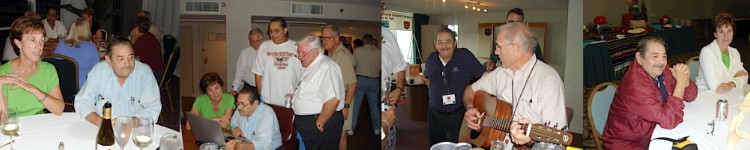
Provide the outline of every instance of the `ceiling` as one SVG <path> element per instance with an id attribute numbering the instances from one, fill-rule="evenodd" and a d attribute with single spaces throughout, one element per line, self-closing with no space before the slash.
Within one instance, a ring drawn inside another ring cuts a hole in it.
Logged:
<path id="1" fill-rule="evenodd" d="M 342 4 L 361 5 L 379 5 L 380 3 L 380 1 L 376 0 L 283 0 L 286 1 L 305 2 L 325 3 L 337 3 Z"/>
<path id="2" fill-rule="evenodd" d="M 471 12 L 471 9 L 467 10 L 464 7 L 465 3 L 471 0 L 469 0 L 446 0 L 445 4 L 440 0 L 385 0 L 386 9 L 391 10 L 424 14 L 454 14 Z M 482 5 L 489 7 L 487 12 L 506 12 L 511 9 L 517 7 L 523 9 L 524 11 L 533 10 L 566 10 L 568 7 L 568 0 L 472 0 L 475 2 L 481 2 Z"/>

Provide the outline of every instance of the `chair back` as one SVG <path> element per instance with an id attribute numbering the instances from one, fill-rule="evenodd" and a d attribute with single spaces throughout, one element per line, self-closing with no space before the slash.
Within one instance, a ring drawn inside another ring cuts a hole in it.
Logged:
<path id="1" fill-rule="evenodd" d="M 296 126 L 294 122 L 295 115 L 292 109 L 283 107 L 281 106 L 270 104 L 266 104 L 269 106 L 273 109 L 276 114 L 279 125 L 280 132 L 282 137 L 282 145 L 279 149 L 284 149 L 281 147 L 292 147 L 296 150 L 297 146 L 293 146 L 294 142 L 298 144 L 296 137 Z"/>
<path id="2" fill-rule="evenodd" d="M 170 35 L 164 35 L 163 38 L 163 44 L 161 44 L 165 47 L 163 47 L 164 51 L 163 58 L 162 60 L 168 60 L 170 56 L 170 55 L 174 49 L 177 42 L 177 40 L 174 36 Z"/>
<path id="3" fill-rule="evenodd" d="M 63 55 L 57 54 L 45 56 L 42 60 L 51 64 L 55 67 L 58 76 L 60 89 L 63 95 L 63 99 L 66 103 L 69 102 L 73 102 L 75 98 L 75 94 L 79 91 L 78 81 L 79 77 L 78 66 L 77 61 L 72 58 Z"/>
<path id="4" fill-rule="evenodd" d="M 591 127 L 591 131 L 595 139 L 596 146 L 600 148 L 602 147 L 601 134 L 602 133 L 608 117 L 608 113 L 616 92 L 617 86 L 616 84 L 609 82 L 598 84 L 590 93 L 587 101 L 588 107 L 587 119 Z"/>
<path id="5" fill-rule="evenodd" d="M 166 71 L 164 73 L 161 78 L 159 85 L 160 88 L 164 86 L 164 84 L 168 81 L 167 78 L 171 76 L 175 71 L 180 55 L 180 47 L 176 47 L 171 53 L 169 56 L 166 67 L 167 67 Z"/>
<path id="6" fill-rule="evenodd" d="M 696 78 L 698 75 L 700 68 L 699 56 L 696 56 L 689 59 L 689 60 L 684 63 L 687 64 L 690 70 L 690 80 L 695 81 L 696 81 Z"/>

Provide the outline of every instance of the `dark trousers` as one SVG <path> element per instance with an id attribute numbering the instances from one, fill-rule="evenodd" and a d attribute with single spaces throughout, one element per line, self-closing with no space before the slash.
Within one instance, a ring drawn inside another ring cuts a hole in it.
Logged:
<path id="1" fill-rule="evenodd" d="M 329 150 L 338 149 L 339 143 L 341 137 L 341 133 L 343 125 L 343 116 L 341 111 L 336 111 L 326 123 L 324 126 L 324 131 L 322 132 L 319 131 L 316 126 L 317 115 L 296 115 L 294 122 L 296 123 L 297 129 L 301 135 L 306 149 L 315 150 Z"/>
<path id="2" fill-rule="evenodd" d="M 440 142 L 452 142 L 457 143 L 461 126 L 463 120 L 464 114 L 466 110 L 462 107 L 456 110 L 449 112 L 438 110 L 432 106 L 432 104 L 428 104 L 428 117 L 427 119 L 429 135 L 430 145 L 433 145 Z"/>

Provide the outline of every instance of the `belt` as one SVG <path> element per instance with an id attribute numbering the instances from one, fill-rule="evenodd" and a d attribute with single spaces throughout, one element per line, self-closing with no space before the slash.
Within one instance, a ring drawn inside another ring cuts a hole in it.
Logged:
<path id="1" fill-rule="evenodd" d="M 357 77 L 361 77 L 370 78 L 376 79 L 379 77 L 372 77 L 361 75 L 356 75 Z"/>
<path id="2" fill-rule="evenodd" d="M 446 111 L 440 110 L 436 108 L 433 105 L 432 109 L 436 112 L 443 115 L 451 115 L 456 113 L 462 110 L 466 110 L 465 109 L 464 107 L 459 107 L 461 108 L 450 111 Z"/>
<path id="3" fill-rule="evenodd" d="M 296 115 L 294 116 L 301 117 L 313 117 L 318 118 L 320 114 L 320 113 L 316 114 L 304 115 Z M 340 109 L 339 111 L 335 111 L 334 113 L 341 113 Z"/>

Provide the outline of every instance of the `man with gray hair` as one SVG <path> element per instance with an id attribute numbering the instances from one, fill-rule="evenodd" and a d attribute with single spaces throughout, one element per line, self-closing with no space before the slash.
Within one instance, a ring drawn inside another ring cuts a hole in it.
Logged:
<path id="1" fill-rule="evenodd" d="M 342 44 L 338 38 L 340 35 L 340 31 L 337 26 L 333 25 L 327 25 L 322 28 L 321 34 L 323 47 L 328 53 L 327 55 L 335 62 L 337 63 L 340 68 L 342 72 L 343 82 L 345 85 L 345 94 L 344 105 L 342 113 L 345 120 L 343 129 L 341 133 L 343 137 L 339 149 L 346 149 L 347 145 L 346 136 L 346 129 L 351 131 L 352 123 L 352 119 L 348 117 L 351 113 L 351 109 L 349 109 L 352 103 L 354 96 L 357 83 L 356 77 L 354 69 L 354 58 L 351 52 Z"/>
<path id="2" fill-rule="evenodd" d="M 535 58 L 534 50 L 537 42 L 534 37 L 528 26 L 522 23 L 510 23 L 501 26 L 495 42 L 496 49 L 494 54 L 498 54 L 502 63 L 497 69 L 484 76 L 470 86 L 465 89 L 463 99 L 466 110 L 464 118 L 468 127 L 474 130 L 478 130 L 480 126 L 476 123 L 482 114 L 473 105 L 476 90 L 480 90 L 495 96 L 500 100 L 510 103 L 514 109 L 511 118 L 512 122 L 509 135 L 513 143 L 522 145 L 531 143 L 531 138 L 525 135 L 524 130 L 520 129 L 520 124 L 539 123 L 548 122 L 557 127 L 566 127 L 568 123 L 566 117 L 563 83 L 558 74 L 553 68 L 541 61 Z"/>
<path id="3" fill-rule="evenodd" d="M 229 93 L 236 96 L 238 90 L 239 91 L 245 88 L 249 88 L 255 91 L 259 92 L 256 87 L 255 78 L 255 74 L 251 70 L 255 61 L 256 55 L 257 57 L 259 47 L 263 41 L 262 31 L 258 28 L 253 28 L 248 34 L 248 38 L 250 46 L 246 48 L 241 51 L 238 57 L 237 62 L 235 69 L 235 74 L 233 82 L 231 83 L 232 89 Z"/>
<path id="4" fill-rule="evenodd" d="M 321 46 L 321 42 L 317 36 L 311 35 L 303 38 L 297 45 L 297 57 L 305 68 L 299 85 L 294 93 L 292 107 L 296 116 L 294 121 L 307 149 L 338 149 L 343 123 L 343 116 L 341 111 L 344 106 L 344 87 L 341 69 L 332 59 L 327 56 L 323 55 L 324 50 Z"/>

